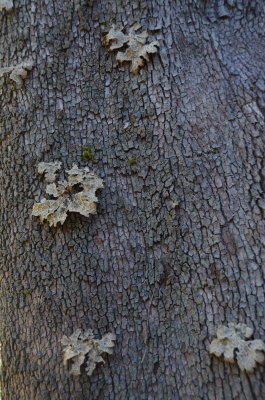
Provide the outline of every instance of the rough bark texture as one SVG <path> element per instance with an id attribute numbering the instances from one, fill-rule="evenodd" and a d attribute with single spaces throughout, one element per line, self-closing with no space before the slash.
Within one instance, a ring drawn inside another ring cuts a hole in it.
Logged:
<path id="1" fill-rule="evenodd" d="M 244 0 L 111 0 L 94 1 L 84 0 L 15 0 L 12 13 L 0 12 L 0 66 L 4 67 L 32 59 L 35 64 L 20 90 L 6 77 L 2 78 L 0 116 L 1 138 L 0 176 L 1 242 L 1 294 L 4 400 L 105 400 L 260 399 L 265 397 L 264 367 L 258 367 L 253 375 L 247 376 L 235 365 L 229 365 L 209 355 L 208 348 L 218 325 L 240 321 L 254 328 L 254 338 L 265 338 L 264 257 L 261 244 L 265 242 L 263 213 L 265 202 L 262 198 L 264 143 L 265 83 L 264 0 Z M 37 163 L 60 160 L 67 169 L 74 163 L 91 166 L 104 181 L 105 187 L 99 193 L 98 214 L 87 218 L 72 213 L 62 227 L 52 228 L 31 217 L 32 204 L 44 196 L 44 185 L 37 173 Z M 98 366 L 92 375 L 70 376 L 63 364 L 61 338 L 78 329 L 91 329 L 100 337 L 109 331 L 117 334 L 117 341 L 113 355 L 108 357 L 105 365 Z M 138 21 L 150 34 L 151 39 L 160 41 L 160 51 L 138 75 L 132 76 L 129 65 L 117 65 L 114 55 L 101 46 L 103 33 L 114 23 L 127 27 Z M 89 143 L 96 156 L 96 163 L 81 160 L 82 147 Z M 132 156 L 136 161 L 134 166 L 127 161 Z"/>

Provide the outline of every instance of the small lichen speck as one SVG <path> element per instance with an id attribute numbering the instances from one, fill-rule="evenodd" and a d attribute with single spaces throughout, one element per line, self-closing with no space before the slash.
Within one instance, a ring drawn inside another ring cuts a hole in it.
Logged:
<path id="1" fill-rule="evenodd" d="M 146 31 L 137 34 L 136 31 L 140 29 L 141 26 L 136 22 L 130 29 L 128 34 L 124 34 L 121 28 L 116 28 L 114 24 L 104 39 L 102 44 L 107 47 L 108 46 L 111 51 L 121 49 L 116 56 L 116 60 L 121 63 L 124 62 L 131 62 L 131 70 L 133 74 L 138 74 L 140 70 L 144 65 L 144 64 L 150 60 L 149 54 L 153 54 L 157 52 L 159 47 L 159 41 L 154 41 L 148 44 L 146 42 L 148 35 Z"/>
<path id="2" fill-rule="evenodd" d="M 67 365 L 70 359 L 70 374 L 75 375 L 80 375 L 80 369 L 83 364 L 86 365 L 85 369 L 88 376 L 91 376 L 95 368 L 97 363 L 104 362 L 104 360 L 100 355 L 104 353 L 112 354 L 113 352 L 114 342 L 116 338 L 116 335 L 112 333 L 108 333 L 103 336 L 102 339 L 95 339 L 91 328 L 83 333 L 79 328 L 70 337 L 64 336 L 61 341 L 63 345 L 64 359 L 63 361 L 64 365 Z"/>
<path id="3" fill-rule="evenodd" d="M 6 11 L 11 11 L 13 7 L 13 0 L 0 0 L 0 12 L 2 9 L 6 9 Z"/>
<path id="4" fill-rule="evenodd" d="M 238 323 L 240 324 L 229 323 L 228 327 L 224 326 L 219 326 L 217 330 L 217 338 L 212 341 L 209 348 L 209 353 L 219 357 L 223 357 L 224 360 L 230 363 L 237 363 L 240 369 L 249 373 L 252 373 L 257 363 L 263 363 L 265 359 L 264 354 L 265 348 L 265 344 L 261 339 L 249 340 L 253 333 L 253 329 L 249 328 L 244 324 Z"/>
<path id="5" fill-rule="evenodd" d="M 61 167 L 61 162 L 54 162 L 52 163 L 40 163 L 38 166 L 38 172 L 41 174 L 45 174 L 45 181 L 48 183 L 46 187 L 46 193 L 52 198 L 48 199 L 42 199 L 40 203 L 35 203 L 33 206 L 32 215 L 40 217 L 41 222 L 47 220 L 50 226 L 55 226 L 59 223 L 63 224 L 67 217 L 67 212 L 77 212 L 87 217 L 91 214 L 96 214 L 96 203 L 98 200 L 96 196 L 96 190 L 103 187 L 103 180 L 87 167 L 80 169 L 74 164 L 71 169 L 66 171 L 68 175 L 68 180 L 59 181 L 55 183 L 56 179 L 56 173 Z"/>
<path id="6" fill-rule="evenodd" d="M 22 87 L 23 81 L 27 77 L 28 73 L 32 68 L 33 64 L 30 60 L 29 62 L 25 62 L 15 66 L 0 68 L 0 78 L 4 76 L 6 74 L 10 74 L 9 76 L 11 80 L 13 80 L 18 88 Z"/>

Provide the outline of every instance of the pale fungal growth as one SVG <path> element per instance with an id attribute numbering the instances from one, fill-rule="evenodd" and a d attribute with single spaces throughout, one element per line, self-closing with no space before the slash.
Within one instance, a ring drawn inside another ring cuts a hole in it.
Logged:
<path id="1" fill-rule="evenodd" d="M 0 12 L 2 9 L 6 9 L 6 11 L 11 11 L 13 7 L 13 0 L 0 0 Z"/>
<path id="2" fill-rule="evenodd" d="M 144 65 L 144 64 L 150 60 L 149 54 L 153 54 L 157 52 L 159 47 L 159 41 L 154 41 L 146 45 L 148 34 L 146 31 L 137 34 L 136 31 L 140 29 L 141 26 L 138 23 L 133 25 L 130 29 L 128 34 L 124 34 L 120 28 L 113 26 L 108 33 L 104 38 L 103 45 L 108 46 L 110 50 L 114 50 L 121 49 L 116 56 L 116 60 L 119 62 L 131 62 L 131 70 L 133 74 L 137 74 Z"/>
<path id="3" fill-rule="evenodd" d="M 23 80 L 27 78 L 28 72 L 33 68 L 33 64 L 30 60 L 29 62 L 25 62 L 17 65 L 15 66 L 5 67 L 0 69 L 0 78 L 4 76 L 6 74 L 10 74 L 9 78 L 15 82 L 17 87 L 19 88 L 23 85 Z"/>
<path id="4" fill-rule="evenodd" d="M 97 363 L 104 362 L 104 360 L 100 355 L 104 353 L 112 354 L 113 352 L 114 342 L 116 338 L 116 335 L 112 333 L 108 333 L 103 336 L 102 339 L 95 339 L 91 328 L 83 333 L 79 328 L 70 337 L 64 336 L 61 341 L 64 347 L 63 349 L 64 355 L 63 364 L 67 365 L 70 359 L 70 374 L 75 375 L 80 375 L 80 367 L 84 364 L 88 376 L 91 376 L 95 368 Z"/>
<path id="5" fill-rule="evenodd" d="M 38 172 L 45 175 L 45 181 L 48 183 L 46 187 L 46 193 L 52 198 L 48 199 L 42 199 L 40 203 L 35 203 L 33 206 L 32 215 L 40 217 L 41 222 L 47 220 L 50 226 L 55 226 L 59 223 L 63 224 L 67 217 L 67 212 L 74 212 L 79 213 L 87 217 L 91 214 L 96 214 L 96 203 L 98 200 L 96 196 L 96 190 L 103 187 L 103 181 L 93 172 L 87 167 L 80 169 L 74 164 L 71 169 L 66 171 L 68 176 L 68 180 L 59 181 L 55 183 L 56 179 L 56 173 L 61 167 L 61 162 L 54 162 L 52 163 L 40 163 L 38 166 Z"/>
<path id="6" fill-rule="evenodd" d="M 219 357 L 223 357 L 224 360 L 230 363 L 237 363 L 240 369 L 249 373 L 252 373 L 257 363 L 263 363 L 265 358 L 264 356 L 265 344 L 261 339 L 248 340 L 253 334 L 253 330 L 244 324 L 238 323 L 240 324 L 229 323 L 228 327 L 224 326 L 219 326 L 217 330 L 217 338 L 212 341 L 209 348 L 209 353 Z"/>

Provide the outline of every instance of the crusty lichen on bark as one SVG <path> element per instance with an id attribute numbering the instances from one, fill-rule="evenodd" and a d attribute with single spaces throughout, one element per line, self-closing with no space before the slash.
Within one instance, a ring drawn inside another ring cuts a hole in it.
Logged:
<path id="1" fill-rule="evenodd" d="M 0 12 L 3 8 L 4 9 L 7 11 L 11 11 L 13 7 L 13 0 L 0 0 Z"/>
<path id="2" fill-rule="evenodd" d="M 116 56 L 116 60 L 119 62 L 131 62 L 131 70 L 133 74 L 138 74 L 140 70 L 150 59 L 149 54 L 153 54 L 157 52 L 159 47 L 159 41 L 154 41 L 146 45 L 148 34 L 146 31 L 137 34 L 136 31 L 140 29 L 141 26 L 137 23 L 132 26 L 129 30 L 129 34 L 124 34 L 120 28 L 113 26 L 108 33 L 104 38 L 103 45 L 107 47 L 108 45 L 110 50 L 114 50 L 121 49 Z"/>
<path id="3" fill-rule="evenodd" d="M 228 327 L 224 326 L 219 326 L 217 329 L 217 338 L 212 341 L 209 348 L 209 353 L 219 357 L 223 357 L 224 360 L 230 363 L 237 363 L 240 369 L 249 373 L 252 373 L 257 363 L 263 363 L 265 358 L 264 356 L 265 344 L 261 339 L 248 340 L 253 334 L 253 329 L 248 327 L 244 324 L 238 323 L 240 324 L 229 323 Z"/>
<path id="4" fill-rule="evenodd" d="M 91 376 L 95 368 L 97 363 L 104 362 L 104 360 L 100 355 L 104 353 L 112 354 L 113 352 L 114 342 L 116 338 L 116 335 L 112 333 L 108 333 L 103 336 L 102 339 L 95 339 L 93 333 L 91 329 L 89 329 L 83 333 L 79 328 L 70 337 L 64 336 L 61 341 L 64 347 L 63 351 L 64 353 L 64 359 L 63 361 L 64 365 L 67 365 L 70 359 L 70 374 L 75 375 L 80 375 L 81 371 L 79 370 L 84 363 L 86 365 L 85 369 L 88 376 Z"/>
<path id="5" fill-rule="evenodd" d="M 28 73 L 32 68 L 33 66 L 33 62 L 31 61 L 27 61 L 29 62 L 24 62 L 15 66 L 0 68 L 0 78 L 4 76 L 6 74 L 10 74 L 9 78 L 15 82 L 18 88 L 22 87 L 23 81 L 27 77 Z"/>
<path id="6" fill-rule="evenodd" d="M 42 162 L 38 164 L 38 173 L 41 174 L 45 174 L 45 180 L 47 183 L 51 183 L 55 182 L 56 178 L 56 172 L 61 169 L 61 162 L 52 162 L 48 163 Z"/>
<path id="7" fill-rule="evenodd" d="M 48 199 L 42 199 L 40 203 L 35 203 L 33 206 L 32 215 L 40 217 L 41 222 L 47 220 L 50 226 L 55 226 L 59 223 L 63 224 L 67 217 L 67 212 L 77 212 L 87 217 L 91 214 L 96 214 L 96 203 L 98 200 L 96 196 L 96 190 L 103 187 L 103 180 L 87 167 L 80 169 L 74 164 L 71 169 L 66 171 L 68 176 L 68 180 L 59 181 L 55 183 L 56 179 L 56 173 L 61 167 L 61 162 L 54 162 L 52 163 L 40 163 L 38 166 L 38 172 L 41 174 L 45 174 L 45 181 L 48 183 L 46 187 L 46 193 L 52 198 Z"/>

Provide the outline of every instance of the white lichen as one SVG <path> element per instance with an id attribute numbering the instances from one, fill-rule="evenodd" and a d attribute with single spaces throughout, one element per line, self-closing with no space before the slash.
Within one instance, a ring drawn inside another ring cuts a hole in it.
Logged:
<path id="1" fill-rule="evenodd" d="M 13 0 L 0 0 L 0 12 L 2 9 L 6 9 L 6 11 L 11 11 L 13 7 Z"/>
<path id="2" fill-rule="evenodd" d="M 128 34 L 124 34 L 120 28 L 113 26 L 108 33 L 104 38 L 103 45 L 108 46 L 110 50 L 114 50 L 121 49 L 116 56 L 116 60 L 119 62 L 131 62 L 131 70 L 133 74 L 137 74 L 144 65 L 144 64 L 150 60 L 149 54 L 153 54 L 157 52 L 159 47 L 159 41 L 154 41 L 146 45 L 148 34 L 146 31 L 137 34 L 136 31 L 140 29 L 141 26 L 138 23 L 133 25 L 130 29 Z"/>
<path id="3" fill-rule="evenodd" d="M 28 62 L 24 62 L 15 66 L 0 68 L 0 78 L 4 76 L 5 74 L 9 74 L 9 78 L 15 82 L 17 87 L 19 88 L 23 85 L 23 80 L 27 78 L 28 72 L 32 69 L 33 65 L 33 62 L 29 61 Z"/>
<path id="4" fill-rule="evenodd" d="M 92 374 L 95 368 L 97 363 L 104 362 L 104 360 L 100 355 L 104 353 L 112 354 L 113 352 L 114 342 L 116 338 L 116 335 L 112 333 L 108 333 L 103 336 L 102 339 L 95 339 L 91 328 L 83 333 L 79 328 L 70 337 L 64 336 L 61 341 L 63 345 L 64 358 L 63 361 L 64 365 L 67 365 L 70 359 L 70 374 L 75 375 L 80 375 L 80 367 L 84 364 L 88 377 Z"/>
<path id="5" fill-rule="evenodd" d="M 54 162 L 48 163 L 42 162 L 38 164 L 38 173 L 41 174 L 45 174 L 45 180 L 47 183 L 51 183 L 55 182 L 56 178 L 56 172 L 61 169 L 61 162 Z"/>
<path id="6" fill-rule="evenodd" d="M 224 360 L 230 363 L 237 363 L 240 369 L 249 373 L 253 372 L 254 368 L 256 367 L 256 363 L 263 363 L 265 358 L 264 356 L 265 346 L 264 342 L 260 339 L 248 340 L 253 334 L 253 330 L 244 324 L 238 323 L 240 324 L 229 323 L 228 327 L 224 326 L 219 326 L 217 330 L 217 338 L 212 341 L 209 348 L 209 353 L 219 357 L 223 357 Z"/>
<path id="7" fill-rule="evenodd" d="M 35 203 L 33 206 L 32 215 L 40 217 L 41 222 L 47 220 L 50 226 L 55 226 L 59 223 L 63 224 L 66 219 L 69 211 L 79 213 L 87 217 L 91 214 L 96 214 L 96 203 L 98 200 L 96 196 L 96 190 L 103 187 L 103 181 L 93 172 L 87 167 L 80 169 L 74 164 L 71 169 L 66 171 L 68 176 L 68 180 L 59 181 L 55 183 L 56 179 L 56 173 L 61 167 L 61 162 L 55 162 L 53 163 L 40 163 L 38 166 L 38 172 L 45 175 L 45 181 L 48 183 L 46 187 L 46 193 L 52 198 L 48 199 L 42 199 L 40 203 Z"/>

